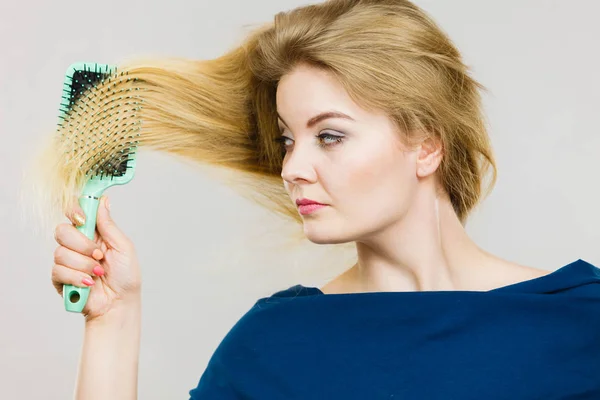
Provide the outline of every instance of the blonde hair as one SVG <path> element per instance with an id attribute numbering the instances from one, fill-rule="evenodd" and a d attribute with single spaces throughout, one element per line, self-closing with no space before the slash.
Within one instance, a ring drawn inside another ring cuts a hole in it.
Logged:
<path id="1" fill-rule="evenodd" d="M 256 202 L 301 224 L 302 220 L 284 188 L 281 177 L 282 158 L 280 146 L 273 141 L 279 135 L 276 116 L 276 93 L 278 81 L 301 62 L 330 72 L 343 86 L 354 101 L 365 109 L 382 110 L 397 124 L 400 133 L 408 143 L 423 134 L 435 136 L 442 142 L 443 159 L 437 172 L 440 184 L 446 192 L 459 219 L 463 222 L 482 196 L 481 186 L 486 171 L 491 165 L 494 173 L 490 189 L 496 181 L 496 167 L 485 126 L 479 92 L 483 87 L 470 76 L 460 54 L 448 37 L 421 9 L 406 0 L 331 0 L 315 5 L 310 5 L 275 14 L 274 21 L 254 29 L 242 43 L 218 58 L 207 60 L 166 59 L 136 60 L 120 64 L 119 69 L 135 80 L 143 105 L 137 116 L 143 121 L 139 138 L 141 147 L 168 153 L 196 162 L 235 172 L 233 187 Z M 57 194 L 52 200 L 65 210 L 72 206 L 70 198 L 76 196 L 82 182 L 81 168 L 83 160 L 71 159 L 69 167 L 49 181 Z M 54 164 L 60 163 L 57 150 L 49 146 L 46 159 L 54 157 Z"/>

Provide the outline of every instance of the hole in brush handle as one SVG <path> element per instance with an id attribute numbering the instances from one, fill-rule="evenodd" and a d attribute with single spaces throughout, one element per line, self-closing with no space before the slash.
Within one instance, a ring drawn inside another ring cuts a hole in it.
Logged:
<path id="1" fill-rule="evenodd" d="M 65 309 L 66 311 L 80 313 L 85 306 L 89 295 L 90 288 L 84 288 L 78 287 L 71 285 L 63 285 L 63 294 Z"/>
<path id="2" fill-rule="evenodd" d="M 72 303 L 77 303 L 81 298 L 80 294 L 76 291 L 72 291 L 69 296 L 69 301 Z"/>

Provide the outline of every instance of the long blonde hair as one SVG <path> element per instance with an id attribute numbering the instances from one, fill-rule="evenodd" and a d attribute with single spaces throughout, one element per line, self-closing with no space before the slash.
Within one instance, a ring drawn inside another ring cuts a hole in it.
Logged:
<path id="1" fill-rule="evenodd" d="M 136 80 L 144 106 L 138 116 L 143 121 L 139 146 L 180 156 L 185 159 L 235 172 L 235 189 L 263 206 L 301 224 L 302 220 L 284 188 L 281 177 L 282 157 L 280 146 L 273 141 L 279 135 L 276 117 L 276 92 L 278 81 L 301 62 L 327 70 L 340 82 L 354 101 L 365 109 L 382 110 L 396 123 L 403 138 L 409 143 L 425 134 L 439 138 L 443 146 L 443 159 L 438 170 L 439 182 L 447 194 L 459 219 L 463 222 L 482 196 L 482 184 L 487 168 L 493 167 L 492 189 L 496 179 L 496 168 L 484 121 L 479 91 L 484 88 L 470 76 L 460 54 L 446 34 L 418 7 L 406 0 L 330 0 L 323 3 L 305 6 L 276 14 L 273 21 L 255 28 L 239 45 L 217 58 L 208 60 L 164 59 L 138 59 L 122 63 L 119 68 Z M 69 168 L 49 179 L 53 204 L 60 204 L 64 210 L 72 206 L 70 202 L 80 188 L 82 160 L 72 159 Z M 48 146 L 44 166 L 48 170 L 48 157 L 55 165 L 61 162 L 59 152 Z"/>

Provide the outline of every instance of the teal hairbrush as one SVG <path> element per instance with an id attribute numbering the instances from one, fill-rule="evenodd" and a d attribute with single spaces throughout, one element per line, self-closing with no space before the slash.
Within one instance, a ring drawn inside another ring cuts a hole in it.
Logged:
<path id="1" fill-rule="evenodd" d="M 97 212 L 100 198 L 106 189 L 112 186 L 126 184 L 133 178 L 136 165 L 136 153 L 139 143 L 141 120 L 137 112 L 141 109 L 141 101 L 137 95 L 136 79 L 128 77 L 126 73 L 119 73 L 116 66 L 93 63 L 75 63 L 68 67 L 64 81 L 58 128 L 59 138 L 65 159 L 65 167 L 70 174 L 75 167 L 82 177 L 84 183 L 79 196 L 78 201 L 85 215 L 85 224 L 76 228 L 90 239 L 94 240 Z M 82 312 L 89 297 L 90 288 L 70 285 L 63 285 L 63 296 L 65 309 L 70 312 Z"/>

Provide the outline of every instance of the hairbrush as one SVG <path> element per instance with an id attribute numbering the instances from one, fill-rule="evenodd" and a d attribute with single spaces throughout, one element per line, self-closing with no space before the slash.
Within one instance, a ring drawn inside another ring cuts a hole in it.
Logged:
<path id="1" fill-rule="evenodd" d="M 136 95 L 135 78 L 128 77 L 126 73 L 117 71 L 117 67 L 106 64 L 88 63 L 73 63 L 67 70 L 64 80 L 58 127 L 59 151 L 64 151 L 64 161 L 61 166 L 65 176 L 72 176 L 76 174 L 83 184 L 78 201 L 85 215 L 85 224 L 76 228 L 90 239 L 94 240 L 99 200 L 105 190 L 112 186 L 126 184 L 133 178 L 136 165 L 136 153 L 139 143 L 141 120 L 137 113 L 141 108 L 141 99 Z M 90 288 L 70 285 L 63 285 L 63 296 L 65 309 L 70 312 L 82 312 L 89 297 Z"/>

